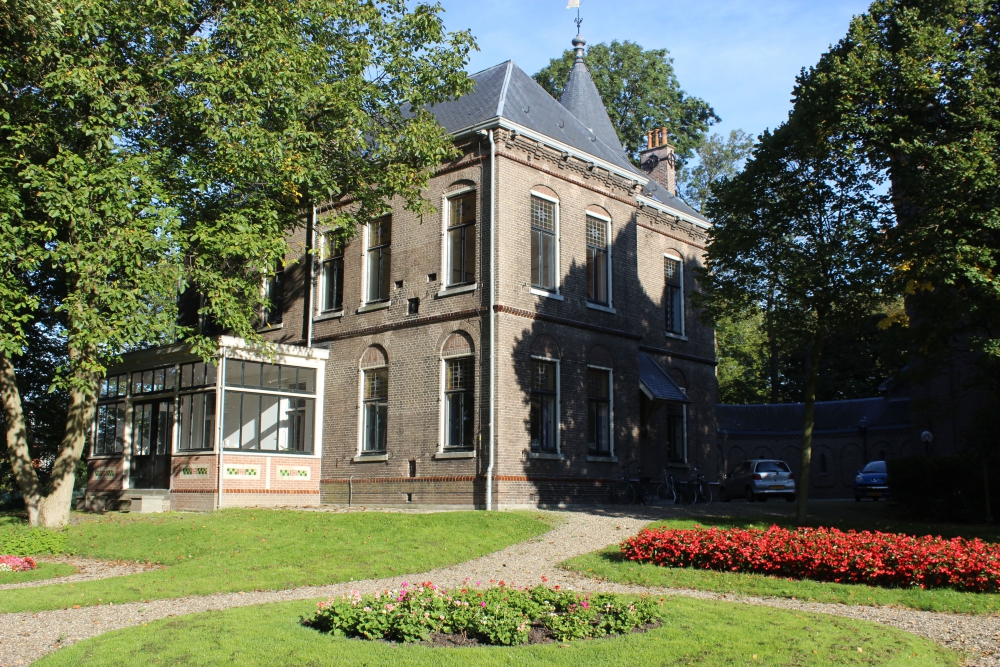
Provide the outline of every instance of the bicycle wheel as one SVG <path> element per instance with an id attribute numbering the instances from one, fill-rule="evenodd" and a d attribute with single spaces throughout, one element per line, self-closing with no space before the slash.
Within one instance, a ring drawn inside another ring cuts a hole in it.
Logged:
<path id="1" fill-rule="evenodd" d="M 707 484 L 702 484 L 703 490 L 702 499 L 705 504 L 710 504 L 713 499 L 713 495 L 710 486 Z"/>
<path id="2" fill-rule="evenodd" d="M 662 482 L 657 488 L 656 495 L 659 501 L 668 501 L 672 503 L 676 503 L 676 494 L 672 487 Z"/>
<path id="3" fill-rule="evenodd" d="M 689 482 L 685 487 L 684 492 L 684 503 L 692 505 L 698 502 L 699 494 L 697 484 Z"/>
<path id="4" fill-rule="evenodd" d="M 615 503 L 621 505 L 628 505 L 634 503 L 635 499 L 635 492 L 630 483 L 622 481 L 616 484 L 612 489 L 612 495 Z"/>

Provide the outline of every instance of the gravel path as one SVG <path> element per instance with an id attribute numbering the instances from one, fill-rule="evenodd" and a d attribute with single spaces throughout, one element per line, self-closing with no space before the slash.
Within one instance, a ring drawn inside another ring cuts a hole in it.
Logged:
<path id="1" fill-rule="evenodd" d="M 967 664 L 982 667 L 1000 667 L 1000 617 L 954 615 L 893 608 L 853 606 L 804 602 L 792 599 L 764 598 L 681 589 L 649 588 L 592 580 L 556 567 L 560 561 L 602 548 L 636 532 L 653 517 L 607 513 L 559 512 L 560 525 L 542 536 L 458 565 L 408 576 L 275 591 L 245 592 L 32 613 L 0 614 L 0 666 L 25 665 L 49 652 L 99 634 L 167 617 L 266 603 L 336 596 L 355 590 L 365 592 L 398 587 L 404 581 L 433 581 L 446 587 L 460 586 L 465 582 L 488 584 L 491 580 L 516 585 L 532 585 L 543 582 L 571 589 L 623 593 L 645 592 L 726 601 L 841 616 L 884 623 L 930 639 L 942 645 L 976 656 Z"/>
<path id="2" fill-rule="evenodd" d="M 76 568 L 77 572 L 71 575 L 59 576 L 51 578 L 18 583 L 0 585 L 0 590 L 35 587 L 53 584 L 65 584 L 130 575 L 162 567 L 158 565 L 139 563 L 128 561 L 107 561 L 92 559 L 63 556 L 64 557 L 37 557 L 35 560 L 41 563 L 54 563 L 67 564 Z"/>

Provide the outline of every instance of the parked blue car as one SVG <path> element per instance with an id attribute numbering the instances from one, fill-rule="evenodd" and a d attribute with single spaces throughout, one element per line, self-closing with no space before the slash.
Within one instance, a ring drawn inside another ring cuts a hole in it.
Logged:
<path id="1" fill-rule="evenodd" d="M 874 502 L 881 498 L 888 499 L 890 494 L 887 470 L 885 461 L 872 461 L 859 471 L 854 482 L 854 490 L 855 500 L 859 501 L 864 497 L 871 498 Z"/>

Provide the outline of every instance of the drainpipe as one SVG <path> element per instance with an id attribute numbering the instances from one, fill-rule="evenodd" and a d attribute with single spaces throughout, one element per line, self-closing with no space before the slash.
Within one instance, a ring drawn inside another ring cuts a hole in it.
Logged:
<path id="1" fill-rule="evenodd" d="M 216 405 L 217 433 L 218 462 L 217 495 L 217 502 L 216 509 L 221 509 L 222 504 L 223 482 L 223 453 L 224 445 L 223 438 L 224 434 L 223 415 L 224 415 L 226 356 L 226 348 L 222 347 L 218 375 L 218 392 L 219 399 Z"/>
<path id="2" fill-rule="evenodd" d="M 306 335 L 307 348 L 312 348 L 313 328 L 313 314 L 315 309 L 313 304 L 315 276 L 314 253 L 315 244 L 314 241 L 317 212 L 315 205 L 312 205 L 307 230 L 307 236 L 306 240 L 307 250 L 307 263 L 308 285 L 306 310 L 307 324 L 307 337 Z"/>
<path id="3" fill-rule="evenodd" d="M 496 253 L 495 191 L 496 187 L 495 164 L 495 146 L 493 130 L 489 130 L 488 135 L 490 146 L 490 277 L 489 303 L 490 323 L 490 381 L 489 396 L 490 400 L 489 421 L 488 464 L 486 476 L 486 510 L 490 512 L 493 508 L 493 484 L 496 400 L 495 396 L 496 378 L 496 327 L 498 316 L 496 312 L 496 284 L 497 280 Z"/>

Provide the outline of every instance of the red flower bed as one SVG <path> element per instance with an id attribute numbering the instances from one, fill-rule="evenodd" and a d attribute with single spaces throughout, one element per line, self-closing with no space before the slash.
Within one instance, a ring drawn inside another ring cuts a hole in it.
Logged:
<path id="1" fill-rule="evenodd" d="M 734 529 L 644 530 L 621 544 L 621 553 L 629 560 L 673 567 L 690 567 L 847 583 L 858 583 L 887 587 L 951 588 L 967 591 L 1000 593 L 1000 545 L 959 538 L 948 540 L 932 536 L 916 537 L 892 533 L 843 531 L 829 528 L 788 530 L 773 525 L 770 529 Z"/>

